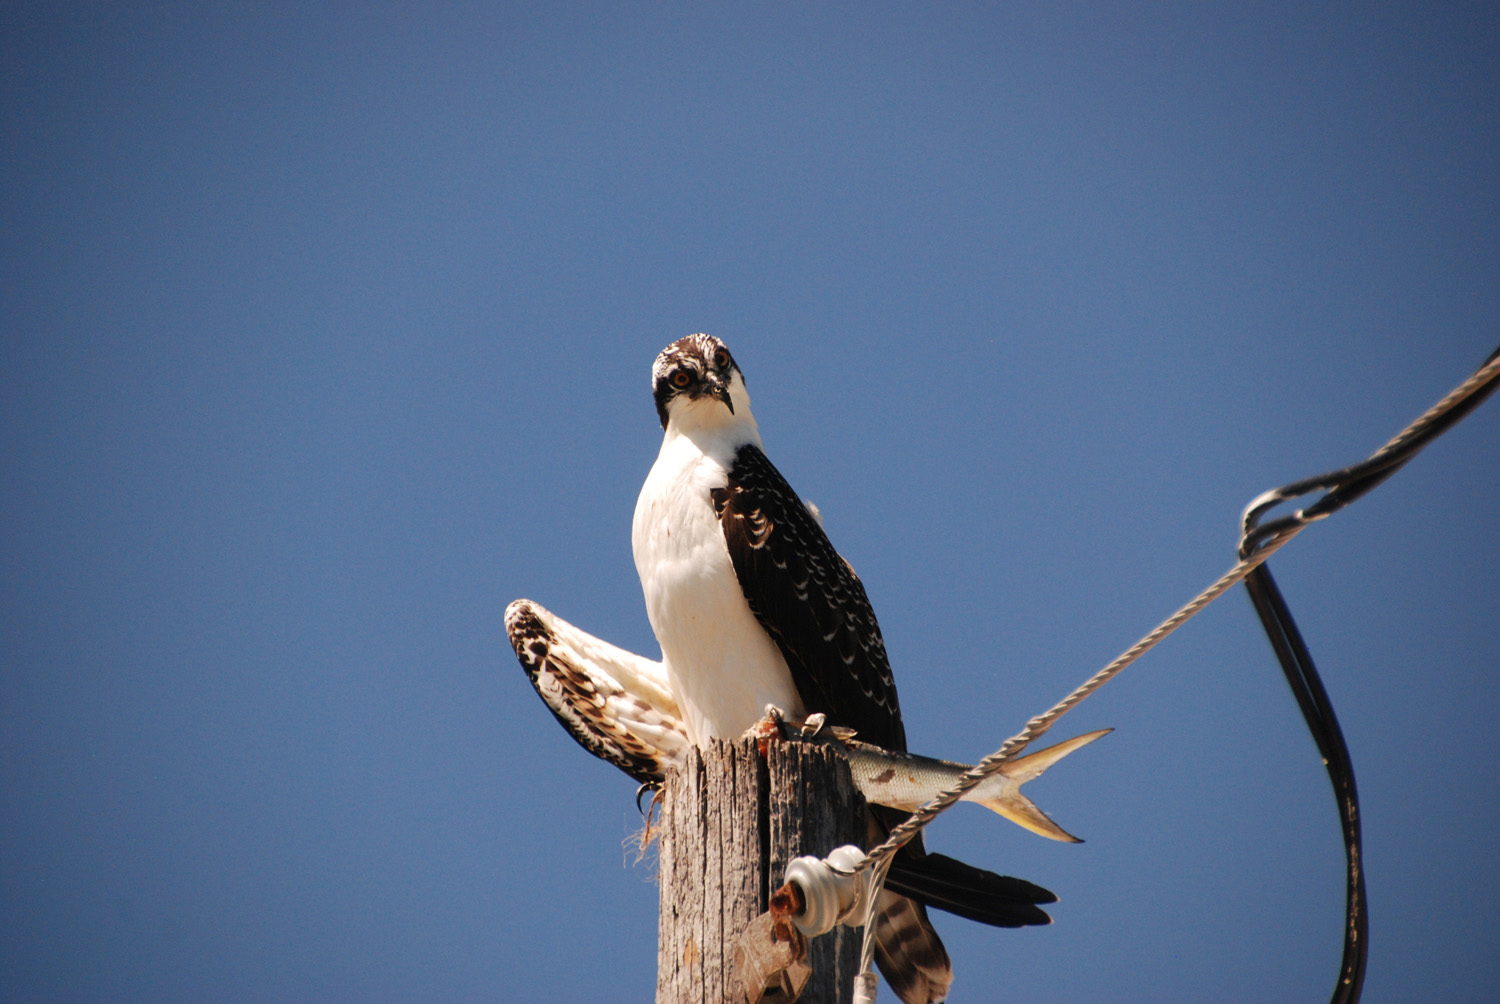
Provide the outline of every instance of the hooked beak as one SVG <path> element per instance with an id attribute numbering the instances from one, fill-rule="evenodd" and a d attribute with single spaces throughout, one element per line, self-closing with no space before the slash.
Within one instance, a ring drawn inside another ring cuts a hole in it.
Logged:
<path id="1" fill-rule="evenodd" d="M 720 378 L 711 378 L 709 389 L 710 396 L 724 403 L 732 415 L 734 410 L 727 382 Z"/>

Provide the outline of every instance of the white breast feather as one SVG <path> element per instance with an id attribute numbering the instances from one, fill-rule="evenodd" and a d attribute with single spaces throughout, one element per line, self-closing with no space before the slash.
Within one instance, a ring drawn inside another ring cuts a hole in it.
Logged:
<path id="1" fill-rule="evenodd" d="M 758 441 L 753 425 L 724 430 L 724 435 L 705 433 L 692 436 L 670 432 L 639 496 L 633 524 L 633 550 L 644 591 L 648 616 L 662 649 L 664 666 L 690 737 L 698 745 L 710 738 L 737 736 L 760 719 L 767 704 L 775 704 L 795 719 L 805 714 L 783 656 L 749 609 L 732 565 L 711 501 L 710 490 L 727 486 L 727 466 L 741 442 Z"/>

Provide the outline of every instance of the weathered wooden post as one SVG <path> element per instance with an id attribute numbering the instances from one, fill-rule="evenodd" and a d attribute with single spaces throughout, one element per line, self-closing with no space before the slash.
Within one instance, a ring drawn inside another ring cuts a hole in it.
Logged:
<path id="1" fill-rule="evenodd" d="M 740 739 L 690 751 L 683 765 L 668 776 L 658 825 L 660 898 L 657 1004 L 723 1004 L 745 1000 L 733 960 L 736 943 L 749 922 L 766 910 L 770 893 L 782 884 L 785 867 L 792 858 L 810 854 L 821 856 L 844 844 L 864 845 L 865 803 L 850 779 L 847 763 L 829 746 L 777 740 L 762 758 L 753 739 Z M 812 974 L 799 1000 L 812 1004 L 845 1004 L 859 963 L 860 930 L 841 926 L 808 943 Z"/>

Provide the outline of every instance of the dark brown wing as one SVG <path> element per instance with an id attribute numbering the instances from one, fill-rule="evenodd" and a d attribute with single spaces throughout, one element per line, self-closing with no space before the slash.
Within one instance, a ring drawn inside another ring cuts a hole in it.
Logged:
<path id="1" fill-rule="evenodd" d="M 878 624 L 862 584 L 847 563 L 837 554 L 821 526 L 758 447 L 746 446 L 738 450 L 725 488 L 713 491 L 713 501 L 740 586 L 756 618 L 780 648 L 808 713 L 825 712 L 831 724 L 857 729 L 858 738 L 889 750 L 905 751 L 906 743 L 894 682 Z M 1026 882 L 978 869 L 939 855 L 926 856 L 920 834 L 898 853 L 886 886 L 930 905 L 999 927 L 1050 923 L 1050 918 L 1036 905 L 1056 901 L 1050 892 Z M 908 813 L 872 805 L 872 843 L 880 839 Z"/>
<path id="2" fill-rule="evenodd" d="M 837 554 L 817 520 L 759 448 L 748 444 L 738 450 L 725 488 L 713 490 L 713 501 L 739 583 L 753 613 L 781 650 L 808 713 L 826 713 L 829 723 L 856 729 L 860 739 L 893 751 L 907 749 L 894 682 L 879 627 L 862 584 L 847 563 Z"/>

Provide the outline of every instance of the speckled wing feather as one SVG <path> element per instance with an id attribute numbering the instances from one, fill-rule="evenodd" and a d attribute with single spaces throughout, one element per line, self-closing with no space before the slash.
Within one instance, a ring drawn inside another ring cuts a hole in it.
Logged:
<path id="1" fill-rule="evenodd" d="M 849 565 L 836 552 L 816 518 L 757 446 L 747 444 L 737 451 L 725 488 L 713 490 L 713 502 L 739 583 L 754 614 L 782 652 L 808 713 L 826 713 L 829 723 L 856 729 L 860 739 L 889 750 L 905 751 L 906 743 L 894 683 L 879 627 L 863 586 Z"/>
<path id="2" fill-rule="evenodd" d="M 634 654 L 587 634 L 535 603 L 522 599 L 509 604 L 505 617 L 506 628 L 513 647 L 534 688 L 563 727 L 587 751 L 616 766 L 641 783 L 657 783 L 689 744 L 661 664 Z"/>
<path id="3" fill-rule="evenodd" d="M 861 739 L 890 750 L 905 751 L 906 743 L 893 678 L 879 628 L 864 588 L 850 566 L 838 555 L 815 516 L 757 446 L 750 444 L 737 450 L 725 487 L 712 491 L 712 499 L 736 576 L 753 614 L 781 650 L 807 712 L 826 714 L 830 724 L 855 729 Z M 945 998 L 952 976 L 950 959 L 919 902 L 888 891 L 880 899 L 874 939 L 876 962 L 899 998 L 907 1004 L 930 1004 Z M 871 806 L 872 843 L 904 814 Z M 896 855 L 901 866 L 919 864 L 923 853 L 920 834 Z"/>

